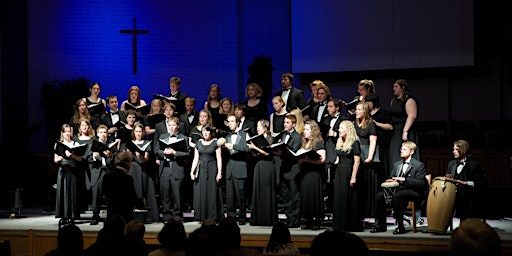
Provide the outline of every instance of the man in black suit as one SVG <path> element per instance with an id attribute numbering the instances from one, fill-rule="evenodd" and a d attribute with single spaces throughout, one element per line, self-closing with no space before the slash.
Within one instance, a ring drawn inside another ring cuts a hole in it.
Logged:
<path id="1" fill-rule="evenodd" d="M 402 143 L 400 151 L 401 160 L 395 162 L 393 166 L 392 175 L 384 182 L 398 182 L 399 185 L 392 197 L 393 217 L 397 220 L 398 226 L 392 234 L 405 234 L 406 232 L 403 221 L 403 212 L 409 201 L 419 202 L 423 198 L 428 187 L 428 183 L 426 179 L 426 172 L 425 165 L 412 157 L 416 149 L 416 144 L 411 141 L 406 141 Z M 379 232 L 384 232 L 387 230 L 386 217 L 386 205 L 384 192 L 380 191 L 377 195 L 376 222 L 376 227 L 370 232 L 374 233 Z"/>
<path id="2" fill-rule="evenodd" d="M 316 87 L 317 89 L 317 94 L 318 104 L 316 104 L 312 107 L 311 112 L 309 119 L 313 120 L 318 123 L 323 138 L 325 139 L 329 129 L 329 125 L 328 123 L 330 119 L 330 115 L 329 115 L 327 103 L 331 98 L 330 88 L 323 84 L 321 84 Z"/>
<path id="3" fill-rule="evenodd" d="M 184 134 L 188 136 L 190 136 L 190 134 L 192 130 L 195 126 L 197 126 L 199 119 L 199 113 L 195 110 L 196 103 L 195 99 L 191 97 L 187 97 L 184 102 L 185 102 L 185 106 L 186 112 L 181 114 L 179 118 L 180 122 L 184 124 Z"/>
<path id="4" fill-rule="evenodd" d="M 290 153 L 288 149 L 292 150 L 293 152 L 297 152 L 301 147 L 302 143 L 301 139 L 302 139 L 301 135 L 295 131 L 296 119 L 295 115 L 287 114 L 284 120 L 284 131 L 282 134 L 280 141 L 285 143 L 287 145 L 275 151 L 275 155 L 280 155 L 281 159 L 280 175 L 282 176 L 281 181 L 281 188 L 286 217 L 286 224 L 291 228 L 296 228 L 300 226 L 300 199 L 298 183 L 299 182 L 296 178 L 300 171 L 297 157 Z"/>
<path id="5" fill-rule="evenodd" d="M 133 210 L 137 207 L 137 197 L 132 176 L 128 175 L 133 160 L 131 152 L 121 152 L 115 156 L 115 167 L 105 174 L 103 181 L 103 194 L 107 202 L 107 219 L 111 219 L 112 216 L 119 215 L 123 217 L 126 223 L 134 218 Z"/>
<path id="6" fill-rule="evenodd" d="M 477 197 L 477 192 L 481 189 L 484 184 L 484 175 L 481 166 L 479 162 L 471 158 L 470 149 L 470 144 L 464 140 L 458 140 L 453 143 L 453 153 L 454 159 L 449 162 L 448 165 L 446 176 L 455 180 L 456 182 L 457 188 L 455 204 L 455 210 L 456 216 L 460 218 L 461 221 L 469 218 L 476 217 L 475 210 L 476 210 L 475 201 Z"/>
<path id="7" fill-rule="evenodd" d="M 237 103 L 234 108 L 235 112 L 235 116 L 239 121 L 239 123 L 237 129 L 242 130 L 249 134 L 249 136 L 253 136 L 256 135 L 256 125 L 253 121 L 249 120 L 245 117 L 245 113 L 246 105 L 242 103 Z"/>
<path id="8" fill-rule="evenodd" d="M 164 148 L 158 146 L 158 150 L 154 151 L 156 157 L 160 162 L 159 170 L 158 173 L 162 206 L 163 220 L 165 222 L 171 219 L 183 221 L 183 214 L 181 202 L 182 196 L 181 197 L 182 181 L 184 178 L 184 170 L 190 159 L 189 142 L 188 137 L 180 133 L 179 132 L 179 121 L 177 117 L 171 117 L 169 121 L 169 133 L 159 135 L 159 139 L 173 143 L 184 140 L 186 147 L 181 149 L 171 146 Z"/>
<path id="9" fill-rule="evenodd" d="M 286 108 L 287 112 L 292 112 L 290 111 L 297 108 L 302 109 L 305 107 L 305 102 L 304 93 L 302 90 L 292 87 L 294 79 L 294 75 L 290 73 L 283 73 L 281 76 L 281 81 L 282 89 L 277 92 L 274 96 L 281 96 L 286 104 Z"/>
<path id="10" fill-rule="evenodd" d="M 239 120 L 235 115 L 229 114 L 227 118 L 229 128 L 231 133 L 225 137 L 226 140 L 225 147 L 229 152 L 226 168 L 226 200 L 227 216 L 230 217 L 237 218 L 240 225 L 244 225 L 246 221 L 246 208 L 245 185 L 248 176 L 247 165 L 249 150 L 246 140 L 248 136 L 247 133 L 242 130 L 238 130 Z M 238 217 L 236 210 L 237 204 L 239 207 L 239 212 Z"/>
<path id="11" fill-rule="evenodd" d="M 118 101 L 117 96 L 113 95 L 106 97 L 106 100 L 109 107 L 109 112 L 101 118 L 101 124 L 107 126 L 108 130 L 108 136 L 109 140 L 111 140 L 117 137 L 116 134 L 118 131 L 121 123 L 118 121 L 126 122 L 126 113 L 123 111 L 119 111 L 118 105 Z"/>
<path id="12" fill-rule="evenodd" d="M 164 106 L 163 113 L 164 111 L 165 120 L 155 125 L 155 131 L 153 139 L 153 143 L 152 147 L 154 153 L 155 152 L 159 149 L 159 141 L 160 135 L 170 133 L 169 120 L 170 122 L 171 117 L 174 117 L 174 115 L 176 107 L 173 103 L 166 103 Z M 179 133 L 184 133 L 184 124 L 181 122 L 179 122 Z M 160 164 L 157 158 L 158 163 L 157 161 L 158 166 Z"/>

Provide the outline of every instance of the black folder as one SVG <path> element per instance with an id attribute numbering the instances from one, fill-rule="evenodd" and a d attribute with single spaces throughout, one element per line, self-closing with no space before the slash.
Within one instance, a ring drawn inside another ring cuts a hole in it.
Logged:
<path id="1" fill-rule="evenodd" d="M 128 102 L 125 103 L 125 108 L 126 110 L 133 109 L 137 112 L 139 112 L 144 115 L 148 115 L 150 111 L 152 105 L 148 104 L 141 106 L 136 106 Z"/>
<path id="2" fill-rule="evenodd" d="M 58 140 L 55 146 L 54 152 L 59 155 L 65 157 L 65 151 L 67 150 L 75 155 L 79 156 L 83 156 L 85 153 L 87 149 L 87 144 L 76 144 L 76 146 L 69 147 L 62 142 Z"/>

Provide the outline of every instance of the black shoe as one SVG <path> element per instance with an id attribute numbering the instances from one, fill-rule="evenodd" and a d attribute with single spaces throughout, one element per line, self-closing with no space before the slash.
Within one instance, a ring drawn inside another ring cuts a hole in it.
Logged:
<path id="1" fill-rule="evenodd" d="M 387 230 L 387 228 L 385 227 L 375 227 L 374 229 L 370 230 L 370 233 L 375 233 L 386 232 Z"/>
<path id="2" fill-rule="evenodd" d="M 397 227 L 393 232 L 393 234 L 405 234 L 407 232 L 405 228 L 406 227 Z"/>
<path id="3" fill-rule="evenodd" d="M 90 225 L 98 225 L 98 223 L 99 223 L 97 219 L 94 219 L 90 221 Z"/>

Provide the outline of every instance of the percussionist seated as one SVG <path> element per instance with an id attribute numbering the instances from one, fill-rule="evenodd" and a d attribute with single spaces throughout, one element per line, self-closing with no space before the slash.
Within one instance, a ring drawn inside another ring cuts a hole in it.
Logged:
<path id="1" fill-rule="evenodd" d="M 425 165 L 412 157 L 416 149 L 416 144 L 411 141 L 406 141 L 402 143 L 400 151 L 401 160 L 394 163 L 391 175 L 384 183 L 389 183 L 398 182 L 398 186 L 395 191 L 390 200 L 393 210 L 393 216 L 396 220 L 399 226 L 394 230 L 393 234 L 403 234 L 407 232 L 404 226 L 403 217 L 403 213 L 409 201 L 417 202 L 423 199 L 426 189 L 428 189 L 428 183 L 425 177 L 426 173 Z M 386 201 L 385 192 L 383 191 L 377 194 L 376 220 L 374 229 L 370 231 L 372 233 L 383 232 L 387 231 L 386 212 Z M 383 188 L 388 185 L 382 184 Z"/>

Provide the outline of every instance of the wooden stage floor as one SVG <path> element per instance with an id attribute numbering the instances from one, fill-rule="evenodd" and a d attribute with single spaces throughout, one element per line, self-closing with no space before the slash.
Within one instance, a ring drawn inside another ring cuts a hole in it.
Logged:
<path id="1" fill-rule="evenodd" d="M 0 240 L 11 240 L 11 255 L 42 255 L 49 250 L 56 247 L 56 238 L 59 220 L 53 215 L 46 213 L 41 209 L 24 209 L 19 218 L 9 219 L 8 210 L 0 210 Z M 388 217 L 388 231 L 381 233 L 370 233 L 368 228 L 363 232 L 354 233 L 362 238 L 371 250 L 380 251 L 380 255 L 384 255 L 382 251 L 403 252 L 415 252 L 419 255 L 428 255 L 432 253 L 447 253 L 451 231 L 444 234 L 425 233 L 421 230 L 427 230 L 427 218 L 424 216 L 425 224 L 418 226 L 418 233 L 413 233 L 410 226 L 406 228 L 410 231 L 402 235 L 393 235 L 392 233 L 395 228 L 394 218 Z M 240 226 L 242 237 L 242 245 L 255 248 L 262 248 L 267 242 L 271 232 L 271 227 L 262 227 L 246 224 Z M 504 255 L 512 255 L 512 220 L 507 218 L 500 220 L 487 220 L 488 224 L 496 230 L 502 239 Z M 292 239 L 306 254 L 311 242 L 315 236 L 329 228 L 328 226 L 323 226 L 321 230 L 315 231 L 296 228 L 290 229 Z M 84 247 L 87 247 L 95 241 L 97 232 L 103 227 L 103 222 L 93 227 L 87 222 L 77 222 L 84 235 Z M 150 246 L 158 246 L 157 234 L 163 226 L 163 223 L 146 224 L 146 232 L 145 241 Z M 185 229 L 188 234 L 200 226 L 198 221 L 185 222 Z M 454 228 L 458 227 L 459 219 L 454 219 Z M 90 217 L 91 213 L 84 213 L 81 217 Z M 373 219 L 367 219 L 368 222 L 373 222 Z M 280 218 L 285 218 L 281 214 Z"/>

